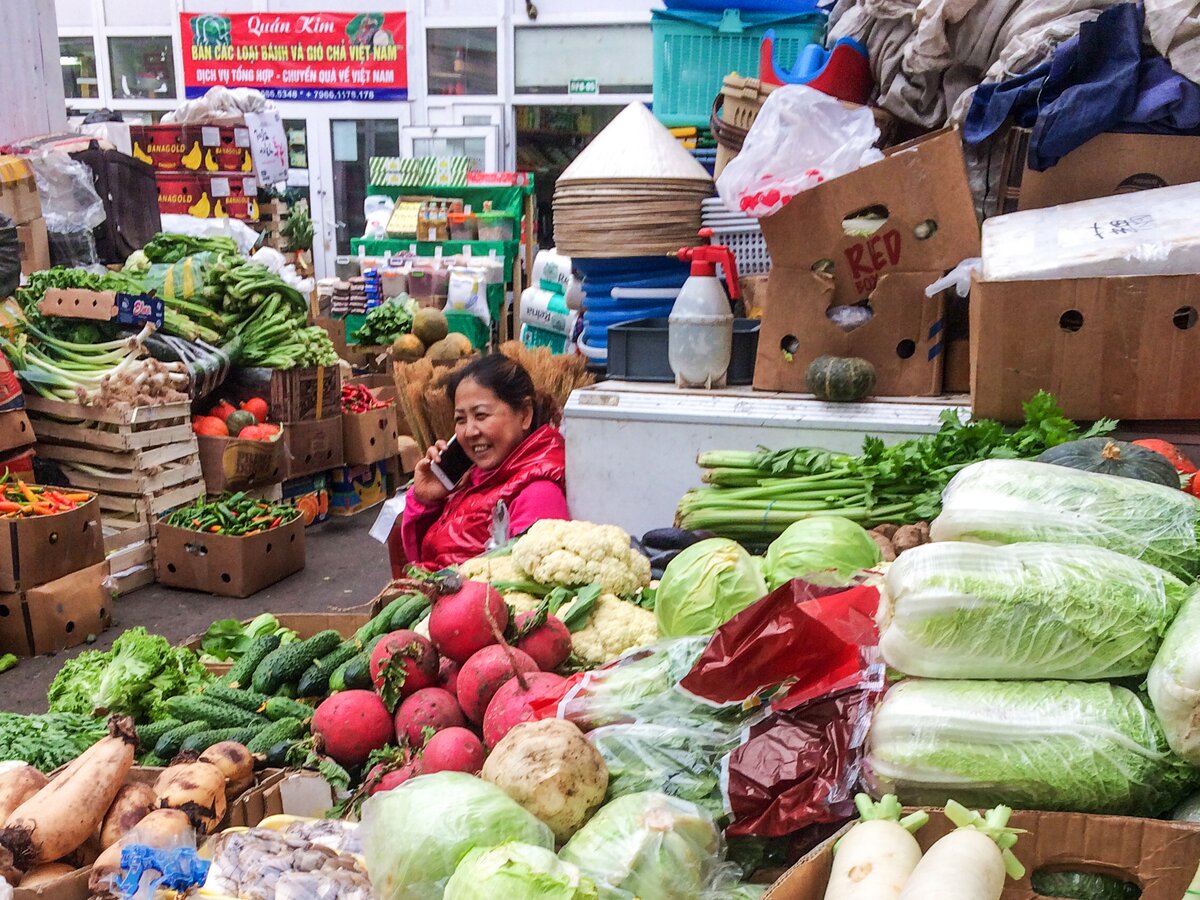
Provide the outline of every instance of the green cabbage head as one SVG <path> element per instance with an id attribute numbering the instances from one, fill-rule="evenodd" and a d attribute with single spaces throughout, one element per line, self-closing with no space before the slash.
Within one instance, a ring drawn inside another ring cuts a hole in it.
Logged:
<path id="1" fill-rule="evenodd" d="M 656 792 L 642 792 L 617 798 L 600 809 L 592 819 L 567 842 L 560 854 L 561 859 L 575 865 L 594 880 L 604 900 L 673 900 L 677 898 L 701 896 L 721 872 L 722 845 L 720 835 L 711 817 L 694 804 Z"/>
<path id="2" fill-rule="evenodd" d="M 767 548 L 765 571 L 768 588 L 774 590 L 792 579 L 799 578 L 816 585 L 838 587 L 847 585 L 858 571 L 876 566 L 880 560 L 880 549 L 865 529 L 850 520 L 837 516 L 823 516 L 800 520 L 792 524 Z"/>
<path id="3" fill-rule="evenodd" d="M 655 611 L 660 638 L 710 634 L 735 615 L 768 593 L 767 588 L 755 559 L 735 541 L 722 538 L 714 538 L 701 541 L 685 549 L 667 566 L 657 592 Z"/>
<path id="4" fill-rule="evenodd" d="M 463 773 L 446 772 L 417 777 L 392 790 L 376 794 L 364 803 L 362 817 L 363 841 L 367 868 L 378 900 L 435 900 L 442 897 L 445 885 L 467 853 L 475 848 L 490 848 L 514 841 L 552 850 L 555 842 L 551 830 L 493 784 Z"/>
<path id="5" fill-rule="evenodd" d="M 582 875 L 575 866 L 561 861 L 551 850 L 514 841 L 494 848 L 470 850 L 463 859 L 446 885 L 444 900 L 567 900 L 597 900 L 598 894 L 594 883 Z"/>

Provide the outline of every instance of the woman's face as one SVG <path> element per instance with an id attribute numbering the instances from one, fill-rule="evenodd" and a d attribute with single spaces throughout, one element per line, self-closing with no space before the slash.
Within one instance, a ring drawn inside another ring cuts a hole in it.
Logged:
<path id="1" fill-rule="evenodd" d="M 481 470 L 487 471 L 497 469 L 526 436 L 532 423 L 533 412 L 531 403 L 521 410 L 512 408 L 489 389 L 469 378 L 460 383 L 455 393 L 455 431 L 458 442 L 474 465 Z"/>

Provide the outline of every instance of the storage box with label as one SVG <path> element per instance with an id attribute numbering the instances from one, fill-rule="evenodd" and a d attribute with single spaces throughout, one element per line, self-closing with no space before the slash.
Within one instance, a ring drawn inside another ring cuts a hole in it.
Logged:
<path id="1" fill-rule="evenodd" d="M 51 268 L 51 262 L 48 231 L 44 219 L 39 217 L 17 227 L 17 235 L 20 251 L 22 273 L 28 275 Z"/>
<path id="2" fill-rule="evenodd" d="M 398 451 L 397 409 L 394 404 L 360 413 L 342 413 L 343 433 L 343 454 L 345 466 L 365 466 L 395 456 Z"/>
<path id="3" fill-rule="evenodd" d="M 342 424 L 340 416 L 316 421 L 293 422 L 284 426 L 284 479 L 289 480 L 303 476 L 327 471 L 342 466 L 344 461 Z"/>
<path id="4" fill-rule="evenodd" d="M 0 214 L 6 215 L 17 225 L 22 225 L 42 217 L 43 212 L 32 168 L 27 159 L 11 156 L 0 156 Z"/>
<path id="5" fill-rule="evenodd" d="M 200 462 L 207 493 L 211 495 L 282 482 L 285 457 L 284 439 L 282 431 L 274 440 L 242 440 L 237 438 L 202 435 L 198 437 Z"/>
<path id="6" fill-rule="evenodd" d="M 162 124 L 158 125 L 130 125 L 130 134 L 133 157 L 151 165 L 158 171 L 223 172 L 252 174 L 253 169 L 248 128 L 241 127 Z"/>
<path id="7" fill-rule="evenodd" d="M 944 353 L 942 300 L 926 301 L 924 288 L 962 260 L 979 254 L 979 234 L 958 131 L 945 130 L 888 150 L 881 161 L 796 195 L 781 211 L 760 221 L 773 263 L 758 347 L 753 387 L 760 390 L 804 392 L 806 369 L 820 355 L 856 355 L 870 360 L 877 369 L 876 395 L 891 396 L 940 392 Z M 869 313 L 851 313 L 869 321 L 848 332 L 834 323 L 835 307 L 864 307 Z M 825 276 L 824 282 L 814 279 L 814 272 Z"/>
<path id="8" fill-rule="evenodd" d="M 109 564 L 103 560 L 93 565 L 24 591 L 0 594 L 0 653 L 13 653 L 20 656 L 30 656 L 57 652 L 84 643 L 91 636 L 98 635 L 111 625 L 112 605 L 115 596 L 109 577 Z"/>
<path id="9" fill-rule="evenodd" d="M 0 591 L 19 591 L 47 583 L 105 561 L 105 553 L 98 501 L 94 496 L 74 509 L 56 514 L 0 520 Z"/>
<path id="10" fill-rule="evenodd" d="M 287 423 L 322 419 L 339 416 L 341 412 L 341 372 L 338 366 L 313 366 L 281 370 L 255 367 L 235 369 L 226 387 L 233 393 L 233 399 L 239 402 L 252 397 L 261 397 L 268 402 L 268 421 Z"/>
<path id="11" fill-rule="evenodd" d="M 383 502 L 388 497 L 384 463 L 378 462 L 369 465 L 345 466 L 332 472 L 330 476 L 330 513 L 335 516 L 352 516 Z"/>
<path id="12" fill-rule="evenodd" d="M 232 218 L 250 222 L 258 221 L 257 183 L 254 177 L 237 174 L 201 174 L 180 172 L 176 173 L 159 173 L 156 177 L 159 195 L 159 207 L 162 214 L 181 214 L 204 218 Z"/>
<path id="13" fill-rule="evenodd" d="M 281 500 L 293 503 L 301 512 L 306 527 L 325 522 L 329 519 L 330 496 L 328 475 L 324 472 L 304 476 L 284 482 L 281 487 Z"/>
<path id="14" fill-rule="evenodd" d="M 239 537 L 199 532 L 163 524 L 159 526 L 156 565 L 158 580 L 163 585 L 231 597 L 248 597 L 305 567 L 304 520 L 299 516 L 290 523 L 258 534 Z"/>
<path id="15" fill-rule="evenodd" d="M 1106 133 L 1098 135 L 1060 159 L 1053 167 L 1042 172 L 1029 169 L 1026 164 L 1030 130 L 1013 128 L 1008 138 L 1004 167 L 1006 182 L 1000 208 L 1004 212 L 1042 208 L 1096 198 L 1200 181 L 1200 136 L 1183 135 Z"/>
<path id="16" fill-rule="evenodd" d="M 1200 856 L 1200 829 L 1193 823 L 1068 813 L 1015 811 L 1008 825 L 1021 831 L 1014 852 L 1027 871 L 1020 880 L 1005 879 L 1001 900 L 1035 900 L 1043 895 L 1034 891 L 1030 880 L 1036 873 L 1054 871 L 1087 872 L 1102 874 L 1141 888 L 1140 900 L 1178 900 L 1186 894 Z M 768 889 L 762 900 L 817 900 L 825 895 L 839 833 L 804 857 Z M 914 835 L 923 852 L 954 828 L 940 811 L 930 811 L 930 821 Z M 1113 896 L 1139 896 L 1134 892 L 1120 895 L 1115 885 Z"/>

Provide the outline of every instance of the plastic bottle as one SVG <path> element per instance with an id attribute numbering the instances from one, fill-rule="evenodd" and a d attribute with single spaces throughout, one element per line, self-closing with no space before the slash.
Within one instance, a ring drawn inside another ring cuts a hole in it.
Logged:
<path id="1" fill-rule="evenodd" d="M 734 317 L 730 301 L 741 298 L 733 253 L 726 246 L 712 245 L 680 249 L 677 255 L 680 261 L 691 263 L 691 275 L 684 284 L 671 310 L 668 328 L 668 349 L 669 363 L 679 387 L 712 389 L 725 387 L 732 351 Z M 724 268 L 729 289 L 728 296 L 716 273 L 718 263 Z"/>

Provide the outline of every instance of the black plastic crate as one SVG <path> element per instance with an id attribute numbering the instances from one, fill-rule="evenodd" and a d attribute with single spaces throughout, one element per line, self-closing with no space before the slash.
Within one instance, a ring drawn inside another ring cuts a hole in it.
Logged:
<path id="1" fill-rule="evenodd" d="M 608 330 L 607 376 L 611 379 L 651 382 L 674 382 L 675 378 L 669 365 L 668 348 L 668 318 L 652 318 L 632 321 L 610 326 Z M 734 320 L 732 355 L 727 380 L 729 386 L 752 385 L 760 324 L 760 320 L 739 318 Z"/>

